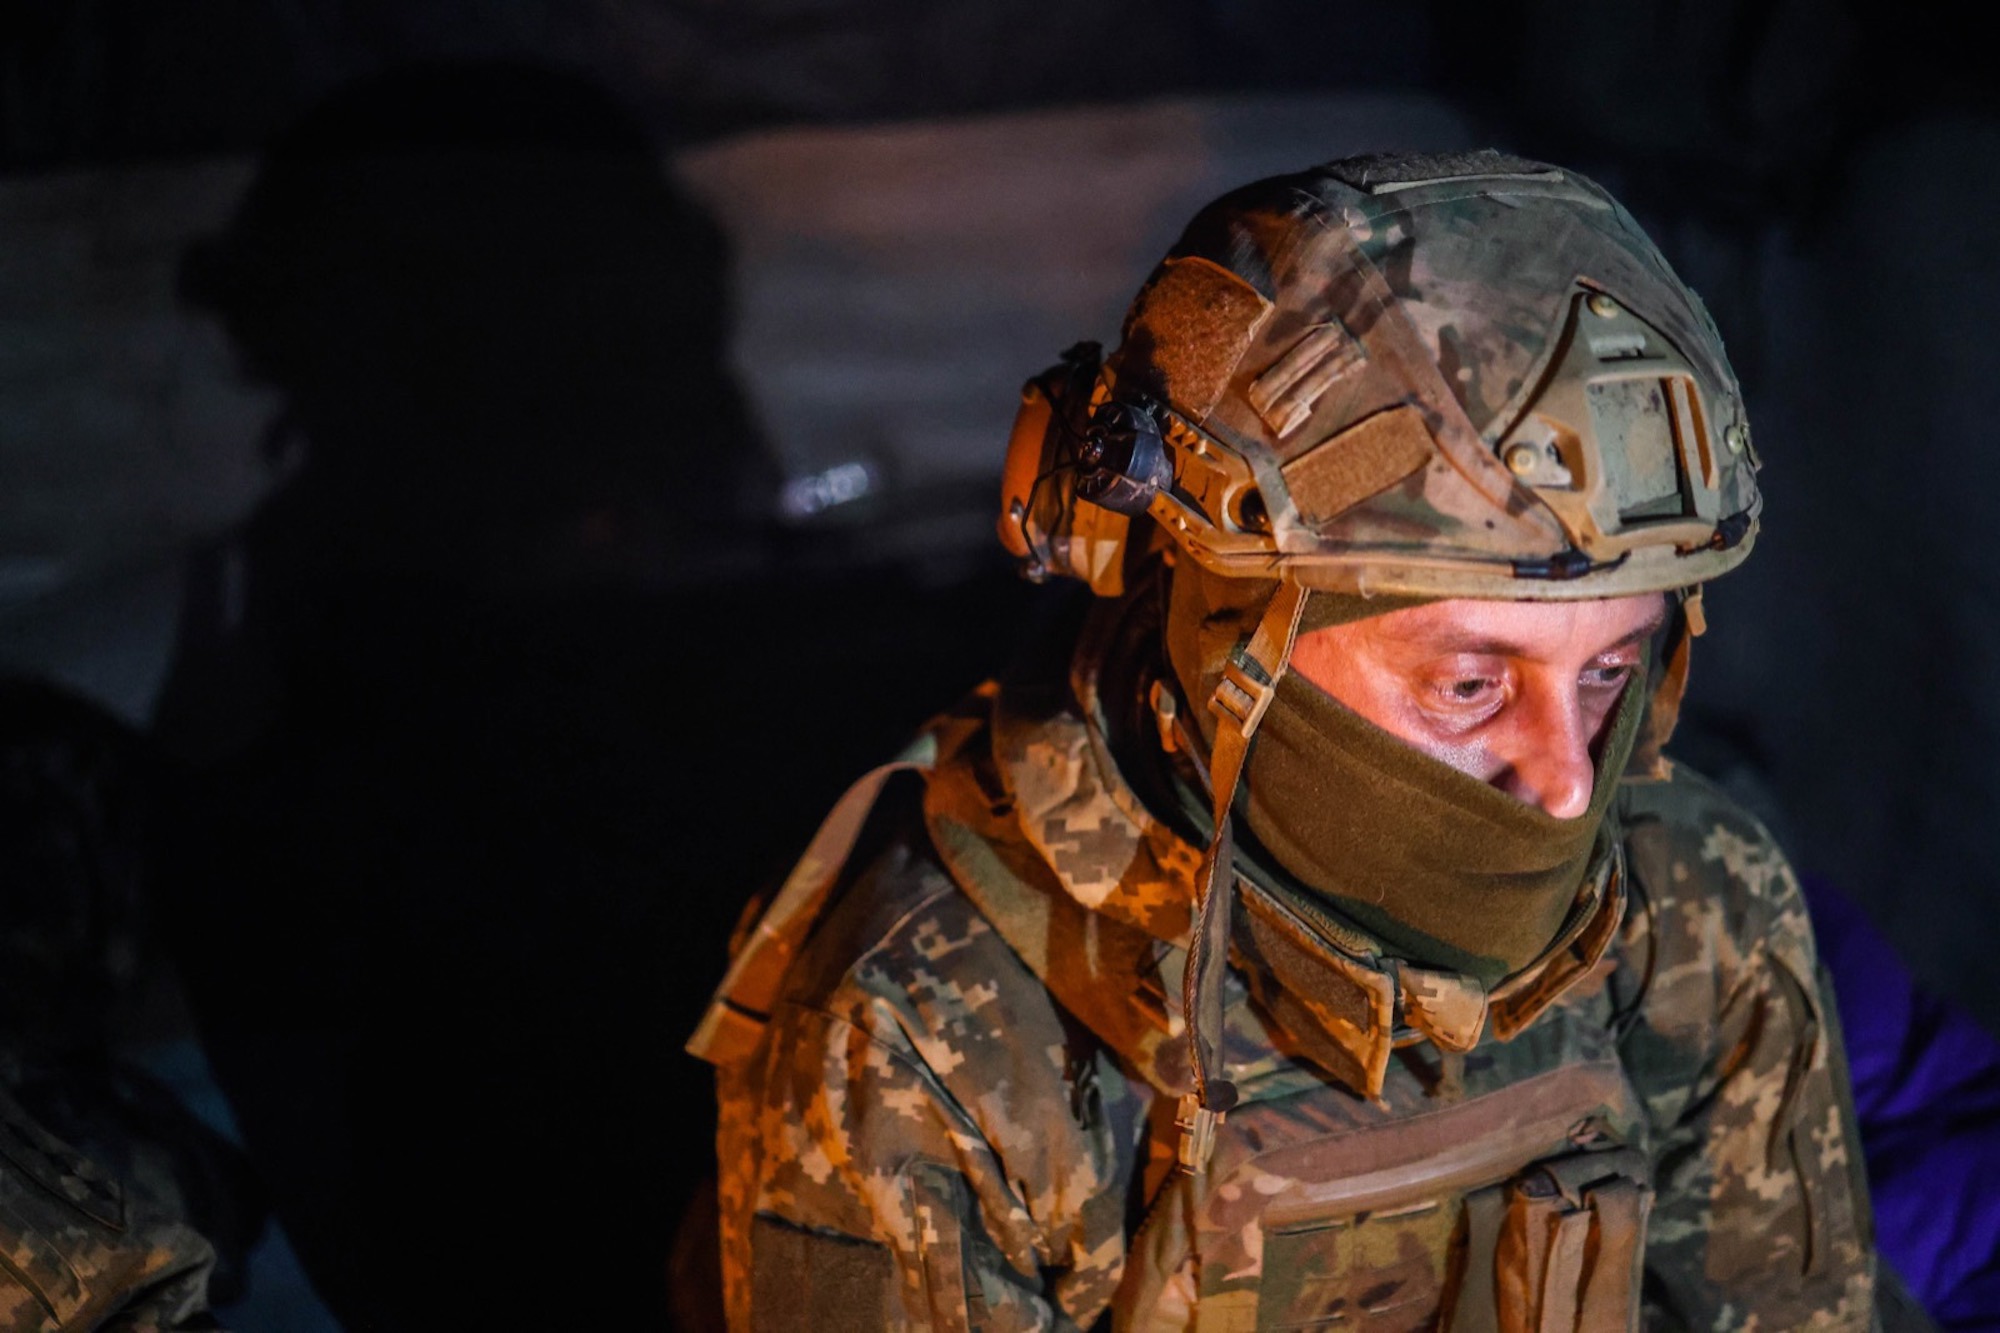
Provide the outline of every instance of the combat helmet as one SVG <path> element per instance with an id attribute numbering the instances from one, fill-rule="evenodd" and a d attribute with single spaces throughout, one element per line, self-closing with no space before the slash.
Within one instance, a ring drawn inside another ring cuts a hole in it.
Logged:
<path id="1" fill-rule="evenodd" d="M 1244 186 L 1202 209 L 1140 291 L 1111 356 L 1081 343 L 1025 387 L 1005 469 L 999 536 L 1031 578 L 1078 577 L 1103 596 L 1120 595 L 1135 564 L 1163 550 L 1216 576 L 1275 587 L 1206 703 L 1216 723 L 1207 765 L 1216 833 L 1199 874 L 1185 998 L 1196 1090 L 1183 1105 L 1183 1160 L 1205 1156 L 1201 1143 L 1234 1096 L 1206 1033 L 1219 1032 L 1220 978 L 1230 894 L 1211 892 L 1216 866 L 1231 858 L 1230 809 L 1252 736 L 1287 664 L 1308 593 L 1541 600 L 1600 598 L 1655 591 L 1695 597 L 1675 620 L 1642 751 L 1656 752 L 1678 709 L 1690 633 L 1701 632 L 1698 587 L 1748 556 L 1762 511 L 1744 401 L 1711 318 L 1625 209 L 1593 181 L 1546 164 L 1488 152 L 1354 157 Z"/>

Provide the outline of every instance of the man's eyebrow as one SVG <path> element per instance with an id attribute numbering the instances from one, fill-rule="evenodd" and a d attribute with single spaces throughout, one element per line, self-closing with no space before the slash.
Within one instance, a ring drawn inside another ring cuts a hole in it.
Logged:
<path id="1" fill-rule="evenodd" d="M 1433 634 L 1422 636 L 1423 646 L 1434 651 L 1445 651 L 1475 655 L 1506 656 L 1529 656 L 1527 645 L 1501 638 L 1490 638 L 1468 641 L 1454 639 L 1448 631 Z M 1618 650 L 1651 637 L 1662 629 L 1666 623 L 1668 614 L 1663 605 L 1644 623 L 1600 650 L 1594 657 Z"/>
<path id="2" fill-rule="evenodd" d="M 1654 613 L 1644 624 L 1611 646 L 1615 648 L 1623 647 L 1640 640 L 1650 638 L 1663 629 L 1667 623 L 1669 614 L 1662 598 L 1662 603 Z"/>

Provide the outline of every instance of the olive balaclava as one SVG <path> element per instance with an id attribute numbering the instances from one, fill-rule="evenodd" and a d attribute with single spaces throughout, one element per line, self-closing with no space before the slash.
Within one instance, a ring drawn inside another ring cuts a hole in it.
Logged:
<path id="1" fill-rule="evenodd" d="M 1354 713 L 1294 671 L 1283 676 L 1253 744 L 1239 800 L 1248 835 L 1238 853 L 1259 864 L 1250 878 L 1257 888 L 1283 900 L 1293 916 L 1337 938 L 1361 930 L 1393 958 L 1471 976 L 1488 989 L 1537 960 L 1561 931 L 1602 846 L 1607 812 L 1637 736 L 1647 697 L 1642 680 L 1622 697 L 1598 750 L 1591 803 L 1583 815 L 1564 820 L 1424 754 Z M 1229 654 L 1271 590 L 1270 584 L 1216 578 L 1185 562 L 1173 571 L 1165 625 L 1168 660 L 1207 744 L 1212 738 L 1206 710 Z M 1421 604 L 1427 599 L 1313 593 L 1306 601 L 1300 633 Z"/>

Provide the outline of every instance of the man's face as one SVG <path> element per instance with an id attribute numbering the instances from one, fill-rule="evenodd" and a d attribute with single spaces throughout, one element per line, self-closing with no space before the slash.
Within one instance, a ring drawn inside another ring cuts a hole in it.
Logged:
<path id="1" fill-rule="evenodd" d="M 1595 749 L 1626 685 L 1637 672 L 1644 643 L 1664 622 L 1665 597 L 1652 593 L 1621 598 L 1570 602 L 1522 602 L 1451 599 L 1313 631 L 1299 638 L 1290 667 L 1355 713 L 1429 756 L 1567 820 L 1584 814 L 1592 797 Z"/>

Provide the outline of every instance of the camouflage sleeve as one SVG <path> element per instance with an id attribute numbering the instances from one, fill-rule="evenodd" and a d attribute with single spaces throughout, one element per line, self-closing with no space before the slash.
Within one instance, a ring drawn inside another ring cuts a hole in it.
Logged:
<path id="1" fill-rule="evenodd" d="M 1632 1023 L 1622 1050 L 1654 1125 L 1656 1202 L 1648 1237 L 1646 1296 L 1649 1327 L 1703 1329 L 1867 1329 L 1874 1320 L 1872 1225 L 1837 1016 L 1817 960 L 1810 922 L 1793 871 L 1762 827 L 1703 781 L 1685 774 L 1632 800 L 1627 844 L 1636 893 L 1624 930 L 1616 989 Z"/>
<path id="2" fill-rule="evenodd" d="M 724 1078 L 721 1194 L 726 1295 L 732 1328 L 1007 1330 L 1086 1328 L 1108 1306 L 1122 1261 L 1131 1160 L 1143 1130 L 1139 1101 L 1098 1045 L 1069 1021 L 978 913 L 936 872 L 919 895 L 851 893 L 803 960 L 805 977 L 777 1012 L 753 1070 Z"/>
<path id="3" fill-rule="evenodd" d="M 214 1257 L 206 1241 L 186 1226 L 153 1213 L 146 1204 L 34 1123 L 13 1099 L 0 1092 L 0 1329 L 8 1333 L 47 1333 L 87 1329 L 115 1333 L 153 1333 L 216 1328 L 205 1312 L 208 1276 Z"/>

